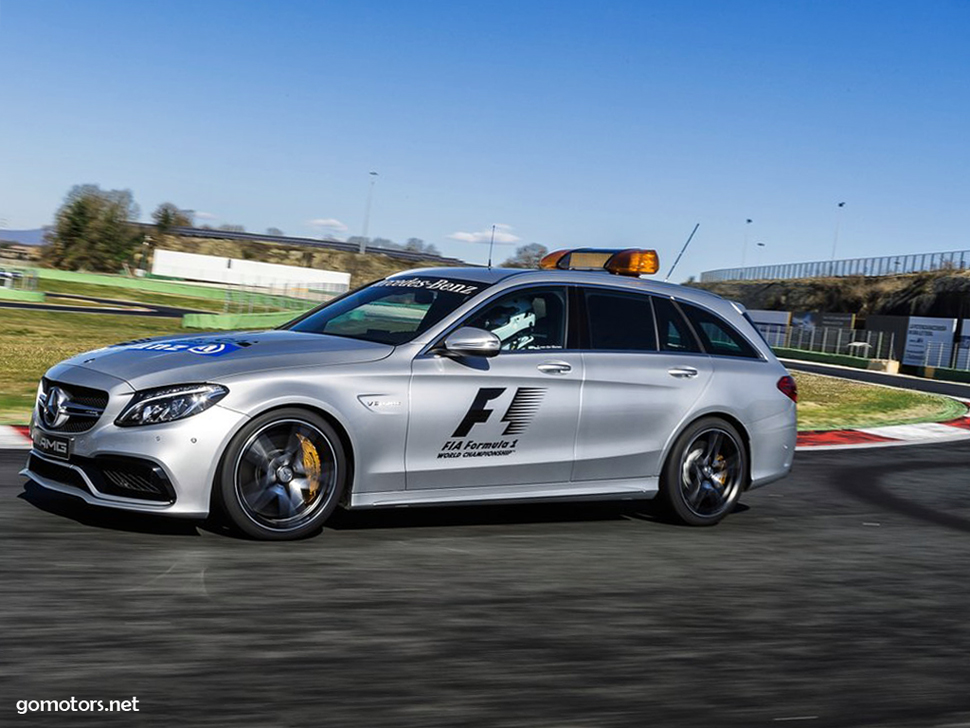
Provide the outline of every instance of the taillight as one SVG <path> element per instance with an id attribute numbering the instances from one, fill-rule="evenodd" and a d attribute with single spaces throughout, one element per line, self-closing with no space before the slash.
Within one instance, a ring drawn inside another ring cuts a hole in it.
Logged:
<path id="1" fill-rule="evenodd" d="M 790 376 L 782 376 L 777 383 L 777 388 L 794 402 L 798 402 L 798 394 L 796 380 Z"/>

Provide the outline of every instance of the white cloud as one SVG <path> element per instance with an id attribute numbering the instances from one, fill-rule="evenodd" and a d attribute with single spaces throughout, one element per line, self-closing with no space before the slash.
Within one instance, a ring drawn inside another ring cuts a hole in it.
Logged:
<path id="1" fill-rule="evenodd" d="M 342 232 L 347 231 L 348 229 L 347 225 L 334 218 L 318 218 L 307 221 L 307 224 L 313 227 Z"/>
<path id="2" fill-rule="evenodd" d="M 455 232 L 447 236 L 450 239 L 463 242 L 472 243 L 483 243 L 487 244 L 491 241 L 492 233 L 492 229 L 488 229 L 477 232 L 465 232 L 461 231 Z M 495 244 L 503 244 L 510 245 L 520 241 L 521 239 L 510 232 L 512 227 L 506 224 L 495 224 L 494 239 Z"/>
<path id="3" fill-rule="evenodd" d="M 217 215 L 208 212 L 200 211 L 194 211 L 194 218 L 198 220 L 212 221 L 213 220 L 219 219 Z"/>

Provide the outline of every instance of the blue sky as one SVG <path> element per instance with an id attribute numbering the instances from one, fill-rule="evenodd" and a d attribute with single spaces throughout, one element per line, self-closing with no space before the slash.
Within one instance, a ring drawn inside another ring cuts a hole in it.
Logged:
<path id="1" fill-rule="evenodd" d="M 369 233 L 399 241 L 416 236 L 468 261 L 484 262 L 487 246 L 465 241 L 499 223 L 502 236 L 557 248 L 583 245 L 656 247 L 665 271 L 696 222 L 701 226 L 674 279 L 705 270 L 739 265 L 747 233 L 747 264 L 825 259 L 831 255 L 838 202 L 846 201 L 839 224 L 838 257 L 970 249 L 970 2 L 899 2 L 466 2 L 276 2 L 0 0 L 0 218 L 9 229 L 47 225 L 71 185 L 88 182 L 132 190 L 146 217 L 163 200 L 257 231 L 274 225 L 293 235 L 323 235 L 322 219 L 341 237 L 361 233 L 370 171 L 377 171 Z M 510 244 L 497 250 L 499 260 L 515 250 Z"/>

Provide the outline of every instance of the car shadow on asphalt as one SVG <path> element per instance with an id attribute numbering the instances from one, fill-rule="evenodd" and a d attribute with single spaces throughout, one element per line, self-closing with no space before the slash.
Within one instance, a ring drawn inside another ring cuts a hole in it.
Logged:
<path id="1" fill-rule="evenodd" d="M 665 526 L 680 527 L 656 501 L 644 500 L 635 502 L 623 501 L 536 503 L 448 506 L 360 510 L 350 511 L 339 508 L 327 522 L 325 528 L 336 530 L 397 529 L 431 527 L 510 525 L 593 522 L 601 521 L 638 520 Z M 749 510 L 748 506 L 738 503 L 732 513 L 736 514 Z"/>
<path id="2" fill-rule="evenodd" d="M 83 525 L 110 530 L 152 534 L 198 536 L 199 521 L 123 511 L 89 505 L 79 498 L 46 489 L 30 481 L 26 484 L 23 492 L 17 496 L 41 511 L 72 520 Z"/>
<path id="3" fill-rule="evenodd" d="M 324 530 L 345 531 L 362 531 L 373 529 L 442 528 L 463 526 L 528 525 L 638 520 L 672 528 L 684 527 L 669 516 L 659 502 L 648 500 L 634 501 L 609 501 L 501 504 L 348 510 L 339 507 L 324 525 Z M 164 535 L 199 536 L 200 530 L 242 540 L 252 540 L 212 518 L 204 521 L 117 510 L 89 505 L 79 498 L 47 489 L 28 481 L 22 493 L 17 496 L 41 511 L 91 527 L 126 532 Z M 734 515 L 750 510 L 748 506 L 740 503 L 735 506 Z"/>

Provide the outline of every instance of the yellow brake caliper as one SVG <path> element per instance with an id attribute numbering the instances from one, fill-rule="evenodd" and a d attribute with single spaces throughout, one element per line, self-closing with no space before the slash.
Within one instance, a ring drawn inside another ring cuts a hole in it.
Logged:
<path id="1" fill-rule="evenodd" d="M 297 432 L 297 436 L 300 442 L 302 453 L 302 460 L 308 486 L 304 496 L 305 503 L 309 504 L 315 497 L 320 487 L 321 463 L 318 452 L 314 445 L 305 437 Z"/>

